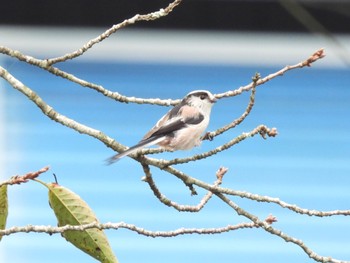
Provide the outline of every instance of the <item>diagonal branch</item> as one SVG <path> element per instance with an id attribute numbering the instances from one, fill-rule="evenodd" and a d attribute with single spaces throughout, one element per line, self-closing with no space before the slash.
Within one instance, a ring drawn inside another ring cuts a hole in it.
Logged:
<path id="1" fill-rule="evenodd" d="M 89 127 L 73 120 L 57 112 L 50 106 L 37 94 L 32 90 L 17 79 L 2 67 L 0 65 L 0 76 L 4 79 L 14 88 L 19 91 L 27 97 L 37 105 L 44 114 L 50 118 L 50 119 L 59 123 L 80 133 L 89 135 L 100 140 L 102 142 L 108 147 L 112 147 L 114 149 L 123 150 L 125 147 L 115 141 L 100 131 Z"/>
<path id="2" fill-rule="evenodd" d="M 350 210 L 334 210 L 328 211 L 312 210 L 300 207 L 296 205 L 285 202 L 277 198 L 255 194 L 244 191 L 235 190 L 218 186 L 214 186 L 197 179 L 186 174 L 170 166 L 163 168 L 159 167 L 155 161 L 155 159 L 147 158 L 148 163 L 166 171 L 174 175 L 187 184 L 191 184 L 215 193 L 218 193 L 235 196 L 248 199 L 259 202 L 275 203 L 276 204 L 283 208 L 286 208 L 294 212 L 305 215 L 312 216 L 322 217 L 337 216 L 341 215 L 346 216 L 350 216 Z"/>
<path id="3" fill-rule="evenodd" d="M 251 214 L 240 207 L 238 205 L 221 193 L 215 193 L 218 197 L 236 211 L 238 215 L 244 216 L 249 219 L 253 222 L 258 226 L 262 228 L 266 231 L 281 238 L 287 242 L 293 243 L 303 249 L 308 256 L 316 261 L 321 262 L 330 262 L 335 263 L 346 262 L 340 260 L 334 259 L 330 257 L 321 256 L 317 254 L 306 245 L 302 240 L 292 237 L 281 231 L 271 226 L 268 222 L 259 220 L 259 218 Z"/>
<path id="4" fill-rule="evenodd" d="M 227 188 L 217 187 L 214 189 L 212 191 L 228 195 L 237 196 L 242 198 L 246 198 L 254 201 L 261 202 L 274 203 L 278 205 L 283 208 L 286 208 L 294 212 L 301 214 L 310 216 L 325 217 L 341 215 L 346 216 L 350 216 L 350 210 L 334 210 L 328 211 L 312 210 L 300 207 L 296 205 L 285 202 L 277 198 L 267 196 L 263 196 L 251 193 L 244 191 L 235 190 Z M 197 186 L 197 181 L 193 183 Z M 204 189 L 210 190 L 204 187 L 206 186 L 203 185 Z"/>
<path id="5" fill-rule="evenodd" d="M 150 99 L 130 97 L 125 96 L 115 92 L 109 90 L 100 85 L 95 84 L 78 78 L 72 74 L 68 73 L 50 65 L 47 62 L 47 60 L 43 60 L 37 59 L 27 55 L 25 55 L 18 51 L 2 46 L 0 46 L 0 52 L 7 55 L 18 59 L 19 60 L 41 68 L 57 76 L 61 77 L 78 84 L 83 87 L 87 87 L 95 90 L 105 96 L 120 102 L 127 103 L 152 104 L 166 106 L 174 105 L 178 104 L 181 100 L 175 100 L 167 99 L 165 100 L 152 98 Z M 221 99 L 220 98 L 236 96 L 244 92 L 251 90 L 253 87 L 261 85 L 269 81 L 278 76 L 281 76 L 288 71 L 298 68 L 302 68 L 306 66 L 311 66 L 311 64 L 324 57 L 325 55 L 324 49 L 320 49 L 315 52 L 307 59 L 301 62 L 291 66 L 287 66 L 282 69 L 281 70 L 267 76 L 235 90 L 222 93 L 214 95 L 216 98 Z"/>
<path id="6" fill-rule="evenodd" d="M 73 59 L 84 54 L 84 53 L 95 45 L 104 40 L 120 29 L 135 23 L 139 21 L 146 21 L 155 20 L 168 15 L 178 5 L 183 1 L 181 0 L 176 0 L 171 3 L 165 8 L 158 11 L 147 14 L 141 15 L 137 14 L 131 18 L 127 19 L 120 23 L 113 26 L 97 37 L 89 41 L 79 49 L 73 52 L 60 57 L 48 59 L 47 62 L 48 65 L 52 65 L 61 62 L 63 62 L 69 59 Z"/>
<path id="7" fill-rule="evenodd" d="M 16 58 L 19 60 L 40 68 L 52 74 L 63 78 L 69 81 L 77 84 L 83 87 L 87 87 L 94 90 L 103 95 L 114 100 L 124 103 L 148 104 L 165 106 L 176 105 L 180 100 L 163 99 L 155 98 L 151 98 L 147 99 L 143 98 L 131 97 L 124 96 L 117 92 L 108 90 L 101 85 L 96 84 L 79 78 L 72 74 L 64 71 L 56 67 L 51 66 L 47 64 L 45 60 L 38 59 L 21 53 L 21 52 L 2 46 L 0 46 L 0 53 Z"/>
<path id="8" fill-rule="evenodd" d="M 161 163 L 162 166 L 167 166 L 186 163 L 193 161 L 195 161 L 209 157 L 223 151 L 228 149 L 246 139 L 254 136 L 257 134 L 261 134 L 265 139 L 267 134 L 270 137 L 274 137 L 277 135 L 277 131 L 275 128 L 271 128 L 271 129 L 264 125 L 260 125 L 257 127 L 249 132 L 245 132 L 233 139 L 222 145 L 215 148 L 215 149 L 199 154 L 194 155 L 190 157 L 184 158 L 176 158 L 172 160 L 166 161 L 168 160 L 162 160 Z"/>
<path id="9" fill-rule="evenodd" d="M 228 91 L 220 94 L 216 94 L 216 98 L 220 99 L 220 98 L 237 96 L 238 95 L 242 94 L 244 92 L 251 90 L 254 86 L 258 86 L 264 84 L 269 81 L 279 76 L 283 76 L 287 71 L 293 70 L 299 68 L 310 67 L 312 64 L 320 59 L 324 58 L 326 54 L 323 48 L 322 48 L 316 51 L 315 51 L 315 52 L 305 60 L 294 65 L 285 66 L 285 67 L 278 71 L 258 80 L 256 83 L 253 81 L 249 84 L 232 91 Z"/>

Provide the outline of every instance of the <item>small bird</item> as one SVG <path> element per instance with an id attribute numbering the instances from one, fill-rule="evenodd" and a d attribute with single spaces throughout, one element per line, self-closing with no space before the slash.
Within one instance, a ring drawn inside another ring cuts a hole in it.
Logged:
<path id="1" fill-rule="evenodd" d="M 188 150 L 200 145 L 201 141 L 201 136 L 209 124 L 211 109 L 216 100 L 213 94 L 205 90 L 196 90 L 187 94 L 178 105 L 174 107 L 161 118 L 156 124 L 143 138 L 139 143 L 120 153 L 113 156 L 107 160 L 108 165 L 117 161 L 123 157 L 135 152 L 140 149 L 153 145 L 158 145 L 162 148 L 172 151 L 177 150 Z"/>

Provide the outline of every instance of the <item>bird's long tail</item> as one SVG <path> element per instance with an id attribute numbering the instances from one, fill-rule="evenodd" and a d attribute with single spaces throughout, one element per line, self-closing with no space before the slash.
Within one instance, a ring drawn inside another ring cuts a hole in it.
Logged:
<path id="1" fill-rule="evenodd" d="M 109 166 L 110 165 L 118 161 L 122 158 L 135 152 L 145 147 L 146 147 L 157 144 L 158 143 L 164 139 L 163 135 L 162 137 L 153 137 L 143 140 L 142 140 L 137 144 L 124 151 L 117 154 L 107 159 L 106 162 Z"/>

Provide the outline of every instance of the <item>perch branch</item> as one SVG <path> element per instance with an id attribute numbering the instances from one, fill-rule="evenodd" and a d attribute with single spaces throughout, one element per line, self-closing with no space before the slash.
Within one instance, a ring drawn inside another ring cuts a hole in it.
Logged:
<path id="1" fill-rule="evenodd" d="M 204 140 L 213 140 L 213 138 L 237 126 L 238 125 L 248 116 L 252 109 L 254 105 L 255 97 L 256 85 L 254 85 L 251 91 L 251 93 L 250 100 L 246 109 L 241 116 L 233 121 L 227 125 L 218 129 L 212 132 L 208 132 L 201 138 L 202 142 Z M 204 153 L 187 158 L 180 159 L 176 159 L 172 160 L 167 163 L 164 162 L 164 166 L 174 164 L 185 163 L 201 159 L 206 158 L 216 153 L 212 152 L 212 153 L 209 152 L 205 153 Z M 144 149 L 142 153 L 143 154 L 154 154 L 163 152 L 165 150 L 161 148 L 156 148 L 158 149 Z M 261 76 L 257 73 L 255 77 L 260 76 L 253 82 L 255 83 L 260 77 Z"/>
<path id="2" fill-rule="evenodd" d="M 210 151 L 199 154 L 194 155 L 190 157 L 184 158 L 176 158 L 168 161 L 166 160 L 159 161 L 163 167 L 167 166 L 186 163 L 193 161 L 195 161 L 209 157 L 223 151 L 228 149 L 246 139 L 255 136 L 256 134 L 260 134 L 264 138 L 266 138 L 266 135 L 270 137 L 275 137 L 277 134 L 277 130 L 274 128 L 269 128 L 264 125 L 260 125 L 257 127 L 249 132 L 245 132 L 235 138 L 224 144 Z"/>

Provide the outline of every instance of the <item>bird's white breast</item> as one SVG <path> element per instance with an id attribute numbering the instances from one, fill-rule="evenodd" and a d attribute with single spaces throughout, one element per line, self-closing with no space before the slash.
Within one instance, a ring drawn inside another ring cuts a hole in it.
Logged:
<path id="1" fill-rule="evenodd" d="M 187 150 L 191 149 L 196 146 L 199 146 L 201 142 L 200 138 L 206 129 L 209 123 L 209 118 L 204 118 L 204 119 L 201 123 L 194 125 L 189 125 L 186 127 L 176 132 L 175 136 L 171 140 L 170 145 L 173 149 L 174 150 Z"/>

